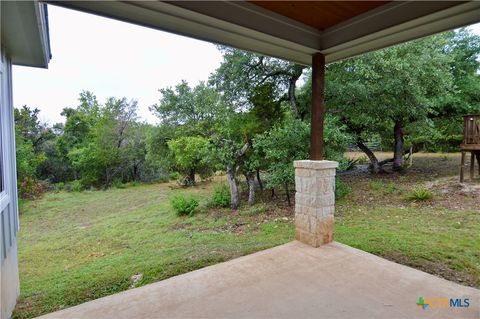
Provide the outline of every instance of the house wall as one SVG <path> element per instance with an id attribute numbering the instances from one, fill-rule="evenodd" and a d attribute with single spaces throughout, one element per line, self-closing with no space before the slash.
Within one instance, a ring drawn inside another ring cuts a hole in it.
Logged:
<path id="1" fill-rule="evenodd" d="M 16 237 L 19 228 L 17 186 L 16 173 L 14 120 L 13 113 L 12 93 L 11 60 L 8 54 L 8 50 L 2 45 L 0 51 L 0 147 L 1 151 L 0 162 L 0 176 L 1 180 L 0 187 L 0 273 L 0 319 L 5 319 L 10 318 L 19 294 L 19 282 Z"/>

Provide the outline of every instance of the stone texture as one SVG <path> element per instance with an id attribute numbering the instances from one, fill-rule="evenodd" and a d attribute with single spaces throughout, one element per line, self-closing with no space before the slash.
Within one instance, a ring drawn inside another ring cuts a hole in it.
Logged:
<path id="1" fill-rule="evenodd" d="M 334 169 L 338 167 L 338 162 L 332 161 L 323 160 L 319 161 L 313 160 L 296 160 L 298 161 L 294 161 L 294 167 L 297 168 L 301 168 L 319 170 Z"/>
<path id="2" fill-rule="evenodd" d="M 295 213 L 296 239 L 311 246 L 316 247 L 329 243 L 333 240 L 334 221 L 335 189 L 335 170 L 339 163 L 328 161 L 307 161 L 295 161 L 295 186 L 296 190 L 295 201 Z"/>

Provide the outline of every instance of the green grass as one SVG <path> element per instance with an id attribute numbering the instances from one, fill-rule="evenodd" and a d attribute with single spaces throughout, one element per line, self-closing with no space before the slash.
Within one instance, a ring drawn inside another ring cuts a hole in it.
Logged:
<path id="1" fill-rule="evenodd" d="M 446 209 L 430 208 L 409 208 L 401 209 L 394 207 L 374 208 L 364 207 L 348 210 L 336 217 L 336 240 L 345 244 L 430 273 L 467 285 L 480 287 L 480 215 L 478 211 L 466 211 L 458 212 Z"/>
<path id="2" fill-rule="evenodd" d="M 187 189 L 171 190 L 167 184 L 159 184 L 104 191 L 73 193 L 60 192 L 47 194 L 40 200 L 24 203 L 21 216 L 21 229 L 18 240 L 21 287 L 21 297 L 14 315 L 15 318 L 27 318 L 50 312 L 130 288 L 130 276 L 141 273 L 143 277 L 137 286 L 153 282 L 236 257 L 288 242 L 294 237 L 292 224 L 273 220 L 259 225 L 253 219 L 251 225 L 242 225 L 242 232 L 232 231 L 230 225 L 235 225 L 249 217 L 239 214 L 235 217 L 229 212 L 223 216 L 208 216 L 204 214 L 197 214 L 191 217 L 178 217 L 170 206 L 169 199 L 178 192 L 192 193 L 206 203 L 212 187 L 203 185 Z"/>

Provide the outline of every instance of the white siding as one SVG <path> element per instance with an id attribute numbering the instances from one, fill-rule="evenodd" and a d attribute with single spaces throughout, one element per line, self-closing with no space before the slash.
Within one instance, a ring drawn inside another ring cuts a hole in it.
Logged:
<path id="1" fill-rule="evenodd" d="M 12 93 L 11 61 L 4 47 L 1 47 L 0 70 L 0 125 L 1 169 L 2 187 L 0 190 L 0 268 L 1 272 L 0 281 L 0 319 L 10 318 L 14 306 L 19 293 L 19 286 L 16 237 L 19 228 L 16 172 L 15 155 L 15 140 L 13 110 Z"/>

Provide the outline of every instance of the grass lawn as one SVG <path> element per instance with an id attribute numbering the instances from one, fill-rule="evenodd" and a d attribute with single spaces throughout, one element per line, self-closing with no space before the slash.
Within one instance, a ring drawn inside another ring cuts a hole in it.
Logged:
<path id="1" fill-rule="evenodd" d="M 219 210 L 198 213 L 192 217 L 177 217 L 170 207 L 169 198 L 179 192 L 195 194 L 204 204 L 210 196 L 215 181 L 202 183 L 194 188 L 179 189 L 172 183 L 145 185 L 105 191 L 74 193 L 48 193 L 41 199 L 24 203 L 20 219 L 21 229 L 18 239 L 21 287 L 21 296 L 13 318 L 29 318 L 131 288 L 136 287 L 226 260 L 291 241 L 294 237 L 293 210 L 280 199 L 275 203 L 267 200 L 252 207 L 242 207 L 239 211 Z M 406 264 L 466 285 L 480 287 L 480 193 L 476 196 L 455 186 L 458 154 L 452 155 L 430 155 L 416 158 L 413 167 L 405 174 L 371 176 L 351 174 L 339 177 L 353 189 L 352 193 L 337 203 L 336 222 L 336 240 L 401 263 Z M 436 196 L 431 201 L 415 203 L 405 200 L 406 193 L 420 185 L 426 185 Z"/>

